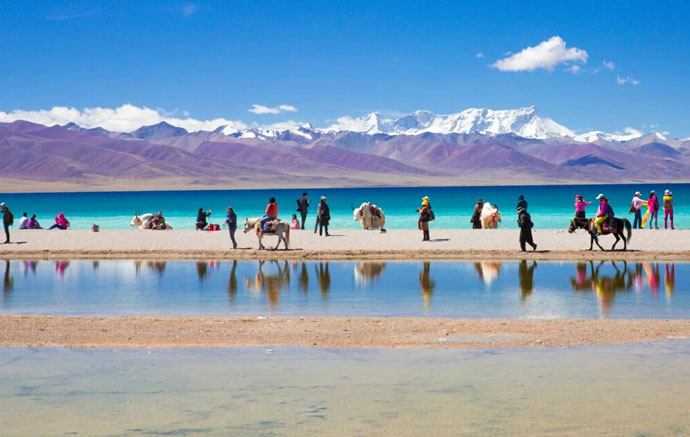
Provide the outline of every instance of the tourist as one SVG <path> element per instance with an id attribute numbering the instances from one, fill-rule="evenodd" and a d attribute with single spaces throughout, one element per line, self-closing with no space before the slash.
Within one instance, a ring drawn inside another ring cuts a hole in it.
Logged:
<path id="1" fill-rule="evenodd" d="M 481 214 L 483 207 L 483 201 L 480 197 L 475 205 L 471 219 L 472 227 L 474 229 L 480 229 L 482 228 L 481 221 Z"/>
<path id="2" fill-rule="evenodd" d="M 61 212 L 55 218 L 55 222 L 52 226 L 48 228 L 49 230 L 56 229 L 65 230 L 69 228 L 70 224 L 70 223 L 65 217 L 63 213 Z"/>
<path id="3" fill-rule="evenodd" d="M 326 202 L 327 198 L 325 196 L 321 196 L 319 207 L 318 206 L 317 220 L 319 228 L 319 235 L 322 236 L 322 231 L 325 232 L 325 236 L 331 236 L 328 232 L 328 228 L 330 220 L 330 209 Z"/>
<path id="4" fill-rule="evenodd" d="M 261 232 L 265 232 L 265 224 L 269 221 L 278 219 L 279 208 L 275 198 L 271 197 L 267 206 L 265 210 L 265 215 L 260 221 L 260 228 Z"/>
<path id="5" fill-rule="evenodd" d="M 532 245 L 533 250 L 536 250 L 537 246 L 533 241 L 532 231 L 533 223 L 530 215 L 524 207 L 520 206 L 517 209 L 518 214 L 518 218 L 517 222 L 520 229 L 520 235 L 519 239 L 521 250 L 523 253 L 526 249 L 526 244 Z"/>
<path id="6" fill-rule="evenodd" d="M 652 229 L 652 225 L 654 222 L 654 228 L 658 230 L 658 213 L 660 207 L 656 193 L 653 189 L 650 193 L 647 203 L 648 203 L 649 223 L 649 229 Z"/>
<path id="7" fill-rule="evenodd" d="M 317 206 L 317 210 L 316 215 L 317 219 L 315 221 L 314 233 L 316 234 L 318 229 L 319 222 L 318 218 L 320 213 L 320 209 L 322 204 L 320 201 Z"/>
<path id="8" fill-rule="evenodd" d="M 418 224 L 418 228 L 423 231 L 423 241 L 430 241 L 429 231 L 429 227 L 428 223 L 431 217 L 431 210 L 429 206 L 430 205 L 428 197 L 422 198 L 422 206 L 417 210 L 419 213 Z"/>
<path id="9" fill-rule="evenodd" d="M 642 206 L 647 205 L 647 202 L 641 199 L 641 192 L 637 191 L 632 199 L 630 210 L 632 212 L 635 214 L 633 225 L 633 229 L 641 229 L 642 217 L 641 210 Z"/>
<path id="10" fill-rule="evenodd" d="M 301 229 L 304 230 L 305 223 L 308 212 L 308 209 L 310 205 L 310 201 L 307 197 L 307 192 L 304 192 L 301 197 L 297 199 L 297 208 L 296 210 L 300 213 L 301 217 Z"/>
<path id="11" fill-rule="evenodd" d="M 26 224 L 26 229 L 42 229 L 42 228 L 36 218 L 36 214 L 33 214 L 28 220 Z"/>
<path id="12" fill-rule="evenodd" d="M 227 213 L 226 218 L 226 224 L 228 225 L 230 238 L 233 245 L 233 249 L 237 249 L 237 244 L 235 238 L 235 234 L 237 227 L 237 217 L 232 206 L 228 206 L 226 210 Z"/>
<path id="13" fill-rule="evenodd" d="M 14 217 L 9 209 L 3 201 L 0 205 L 0 212 L 2 212 L 3 218 L 3 223 L 4 231 L 6 236 L 6 240 L 3 244 L 10 244 L 10 238 L 9 227 L 13 225 Z"/>
<path id="14" fill-rule="evenodd" d="M 671 229 L 674 230 L 673 211 L 674 207 L 673 196 L 671 190 L 665 190 L 663 198 L 664 220 L 664 229 L 668 229 L 668 219 L 670 218 Z"/>
<path id="15" fill-rule="evenodd" d="M 516 209 L 522 207 L 526 212 L 527 208 L 527 202 L 524 197 L 523 195 L 519 195 L 518 198 L 518 202 L 516 208 Z"/>
<path id="16" fill-rule="evenodd" d="M 585 207 L 591 204 L 591 202 L 588 202 L 583 199 L 583 196 L 578 194 L 575 199 L 575 218 L 578 219 L 586 219 L 586 216 Z"/>
<path id="17" fill-rule="evenodd" d="M 597 236 L 602 235 L 602 224 L 607 221 L 611 223 L 614 216 L 614 213 L 612 208 L 609 203 L 607 198 L 602 194 L 600 194 L 595 198 L 600 201 L 600 205 L 596 217 L 594 224 L 596 228 L 597 232 Z"/>
<path id="18" fill-rule="evenodd" d="M 196 230 L 204 230 L 208 224 L 207 219 L 211 214 L 211 210 L 210 209 L 206 212 L 204 212 L 203 208 L 199 208 L 196 220 Z"/>
<path id="19" fill-rule="evenodd" d="M 300 224 L 295 213 L 292 216 L 290 228 L 292 230 L 296 230 L 300 229 Z"/>
<path id="20" fill-rule="evenodd" d="M 158 211 L 153 217 L 151 221 L 151 230 L 164 230 L 168 227 L 167 226 L 165 219 L 163 216 L 162 211 Z"/>
<path id="21" fill-rule="evenodd" d="M 23 212 L 22 216 L 19 221 L 18 228 L 19 229 L 27 229 L 27 223 L 28 221 L 27 212 Z"/>

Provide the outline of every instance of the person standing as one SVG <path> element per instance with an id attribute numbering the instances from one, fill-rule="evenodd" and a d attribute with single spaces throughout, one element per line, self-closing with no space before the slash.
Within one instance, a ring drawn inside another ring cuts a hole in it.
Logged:
<path id="1" fill-rule="evenodd" d="M 483 201 L 482 199 L 478 199 L 478 200 L 474 207 L 473 213 L 471 218 L 472 228 L 473 229 L 480 229 L 482 228 L 481 221 L 481 213 L 483 206 Z"/>
<path id="2" fill-rule="evenodd" d="M 530 214 L 522 207 L 518 207 L 517 210 L 518 214 L 518 218 L 517 222 L 520 229 L 520 235 L 519 239 L 521 250 L 523 253 L 526 249 L 526 244 L 532 245 L 533 250 L 536 250 L 537 246 L 533 241 L 532 231 L 533 223 Z"/>
<path id="3" fill-rule="evenodd" d="M 301 217 L 301 229 L 304 230 L 305 228 L 305 223 L 308 212 L 308 209 L 310 205 L 310 201 L 307 197 L 307 192 L 304 192 L 301 197 L 297 199 L 297 208 L 296 210 L 300 213 Z"/>
<path id="4" fill-rule="evenodd" d="M 518 202 L 516 206 L 516 210 L 517 209 L 521 207 L 526 211 L 527 209 L 527 202 L 524 197 L 523 195 L 519 195 L 518 198 Z"/>
<path id="5" fill-rule="evenodd" d="M 326 202 L 327 198 L 325 196 L 321 196 L 317 217 L 317 221 L 319 228 L 319 235 L 321 236 L 323 231 L 325 231 L 325 236 L 331 236 L 328 232 L 328 228 L 330 219 L 330 211 L 329 207 Z"/>
<path id="6" fill-rule="evenodd" d="M 664 229 L 668 229 L 667 224 L 668 226 L 668 219 L 670 218 L 671 229 L 674 230 L 673 211 L 674 207 L 673 196 L 671 190 L 665 190 L 663 198 L 664 220 Z"/>
<path id="7" fill-rule="evenodd" d="M 4 231 L 6 236 L 6 240 L 3 244 L 10 244 L 10 236 L 9 227 L 13 225 L 14 217 L 9 209 L 3 201 L 0 205 L 0 212 L 2 212 L 3 218 L 3 223 Z"/>
<path id="8" fill-rule="evenodd" d="M 648 200 L 649 224 L 649 229 L 652 229 L 652 223 L 654 223 L 654 228 L 658 230 L 658 214 L 660 207 L 656 193 L 653 189 L 650 193 Z"/>
<path id="9" fill-rule="evenodd" d="M 575 218 L 578 219 L 586 219 L 586 216 L 585 207 L 591 204 L 591 202 L 588 202 L 583 199 L 583 196 L 578 194 L 575 199 Z"/>
<path id="10" fill-rule="evenodd" d="M 429 230 L 429 226 L 428 224 L 431 218 L 431 211 L 429 202 L 428 198 L 423 198 L 422 202 L 422 206 L 417 210 L 419 214 L 418 223 L 418 228 L 423 231 L 423 241 L 430 241 Z"/>
<path id="11" fill-rule="evenodd" d="M 233 245 L 233 249 L 237 249 L 237 244 L 235 238 L 235 234 L 237 227 L 237 217 L 232 206 L 228 206 L 226 210 L 227 213 L 226 218 L 226 224 L 228 225 L 230 238 Z"/>
<path id="12" fill-rule="evenodd" d="M 637 191 L 632 199 L 631 204 L 631 212 L 635 213 L 633 225 L 633 229 L 641 229 L 642 216 L 641 211 L 642 206 L 647 205 L 647 202 L 641 199 L 641 192 Z"/>
<path id="13" fill-rule="evenodd" d="M 316 218 L 315 222 L 314 233 L 316 234 L 318 229 L 319 223 L 319 222 L 318 218 L 320 214 L 320 210 L 322 205 L 322 202 L 319 202 L 317 206 Z"/>

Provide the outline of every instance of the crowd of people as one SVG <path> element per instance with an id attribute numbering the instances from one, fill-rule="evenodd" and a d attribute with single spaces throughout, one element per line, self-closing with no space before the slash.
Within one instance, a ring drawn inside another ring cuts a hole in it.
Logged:
<path id="1" fill-rule="evenodd" d="M 647 200 L 642 199 L 642 195 L 640 191 L 635 191 L 629 207 L 629 212 L 634 214 L 632 229 L 643 229 L 648 223 L 648 229 L 659 229 L 658 222 L 659 211 L 663 208 L 664 214 L 664 229 L 668 229 L 670 223 L 670 229 L 674 231 L 674 201 L 672 192 L 666 189 L 660 203 L 655 190 L 651 190 Z M 610 224 L 615 215 L 607 197 L 602 193 L 595 198 L 599 201 L 599 206 L 595 218 L 595 224 L 598 234 L 602 233 L 602 225 L 606 223 Z M 586 219 L 586 213 L 585 208 L 592 203 L 584 200 L 583 196 L 578 194 L 575 199 L 575 219 Z M 647 208 L 646 214 L 642 214 L 643 207 Z"/>

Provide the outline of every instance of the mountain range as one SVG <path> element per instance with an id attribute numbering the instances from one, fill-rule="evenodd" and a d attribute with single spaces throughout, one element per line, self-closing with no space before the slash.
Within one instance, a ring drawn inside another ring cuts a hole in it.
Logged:
<path id="1" fill-rule="evenodd" d="M 211 131 L 191 132 L 164 122 L 125 133 L 108 131 L 98 127 L 84 128 L 74 124 L 47 126 L 24 121 L 0 124 L 0 188 L 6 191 L 24 191 L 211 188 L 415 185 L 437 185 L 555 183 L 685 182 L 690 181 L 690 140 L 670 139 L 660 133 L 619 135 L 594 132 L 579 135 L 528 107 L 515 110 L 495 111 L 484 109 L 469 109 L 456 114 L 440 115 L 421 110 L 393 120 L 375 113 L 359 118 L 344 117 L 328 128 L 317 129 L 307 124 L 295 124 L 282 128 L 254 128 L 240 131 L 223 126 Z"/>

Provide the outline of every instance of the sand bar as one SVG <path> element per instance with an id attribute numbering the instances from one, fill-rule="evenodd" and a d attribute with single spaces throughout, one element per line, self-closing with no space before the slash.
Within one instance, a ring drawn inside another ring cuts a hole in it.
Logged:
<path id="1" fill-rule="evenodd" d="M 390 230 L 385 233 L 356 229 L 332 230 L 333 237 L 320 237 L 311 230 L 291 231 L 290 251 L 258 251 L 257 237 L 252 233 L 238 232 L 236 236 L 240 249 L 231 250 L 227 231 L 209 232 L 189 230 L 157 231 L 133 230 L 106 230 L 96 233 L 85 230 L 52 231 L 38 230 L 11 231 L 13 244 L 0 246 L 0 258 L 116 258 L 179 259 L 183 258 L 206 259 L 538 259 L 569 260 L 592 259 L 661 260 L 690 260 L 690 230 L 635 230 L 627 251 L 603 252 L 597 249 L 589 253 L 589 236 L 581 230 L 572 235 L 561 229 L 538 229 L 533 232 L 539 251 L 522 253 L 519 249 L 517 229 L 480 230 L 462 229 L 439 230 L 431 227 L 432 242 L 421 242 L 421 232 L 414 230 Z M 602 246 L 609 249 L 614 240 L 610 235 L 601 238 Z M 264 240 L 267 245 L 274 245 L 278 240 L 274 237 L 268 237 Z"/>
<path id="2" fill-rule="evenodd" d="M 265 317 L 74 317 L 52 316 L 0 316 L 0 346 L 7 347 L 130 348 L 196 348 L 252 346 L 289 346 L 331 348 L 490 348 L 588 345 L 647 342 L 671 338 L 690 338 L 690 320 L 617 319 L 613 320 L 567 319 L 458 319 L 399 317 L 301 317 L 297 316 Z"/>

